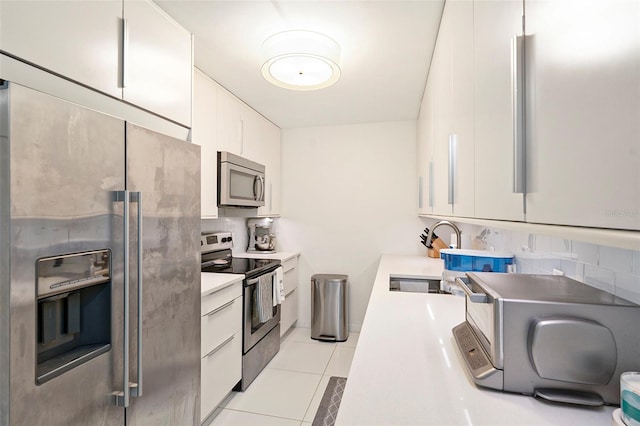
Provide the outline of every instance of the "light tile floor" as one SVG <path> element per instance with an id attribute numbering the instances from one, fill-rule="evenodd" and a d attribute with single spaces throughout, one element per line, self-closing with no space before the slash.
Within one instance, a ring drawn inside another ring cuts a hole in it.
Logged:
<path id="1" fill-rule="evenodd" d="M 224 408 L 213 421 L 211 425 L 260 426 L 277 426 L 311 425 L 329 380 L 331 376 L 347 377 L 358 340 L 359 333 L 350 332 L 347 342 L 322 342 L 310 339 L 310 328 L 293 328 L 282 341 L 280 351 L 245 392 L 234 392 Z"/>

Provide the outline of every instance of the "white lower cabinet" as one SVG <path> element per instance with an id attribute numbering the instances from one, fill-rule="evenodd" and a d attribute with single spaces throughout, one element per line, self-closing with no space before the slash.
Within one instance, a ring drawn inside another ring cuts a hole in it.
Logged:
<path id="1" fill-rule="evenodd" d="M 296 323 L 298 315 L 298 296 L 297 289 L 293 289 L 289 294 L 285 294 L 285 299 L 281 306 L 281 322 L 280 335 L 281 337 Z"/>
<path id="2" fill-rule="evenodd" d="M 282 262 L 284 277 L 283 287 L 284 286 L 285 299 L 281 306 L 281 310 L 280 333 L 281 337 L 294 325 L 297 320 L 298 314 L 298 295 L 297 291 L 298 283 L 298 269 L 297 271 L 298 256 L 296 256 Z"/>
<path id="3" fill-rule="evenodd" d="M 205 420 L 215 409 L 241 378 L 242 350 L 242 281 L 240 280 L 202 298 L 201 309 L 201 421 Z"/>

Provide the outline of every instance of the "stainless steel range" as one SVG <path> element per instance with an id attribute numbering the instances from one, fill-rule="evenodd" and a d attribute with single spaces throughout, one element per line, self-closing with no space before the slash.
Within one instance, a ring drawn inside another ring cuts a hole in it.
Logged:
<path id="1" fill-rule="evenodd" d="M 245 278 L 243 282 L 243 335 L 242 378 L 235 389 L 244 391 L 277 353 L 280 347 L 280 320 L 281 310 L 275 295 L 278 290 L 276 276 L 283 270 L 279 260 L 241 258 L 232 256 L 233 238 L 231 233 L 227 232 L 209 233 L 201 235 L 202 266 L 202 272 L 244 274 Z"/>

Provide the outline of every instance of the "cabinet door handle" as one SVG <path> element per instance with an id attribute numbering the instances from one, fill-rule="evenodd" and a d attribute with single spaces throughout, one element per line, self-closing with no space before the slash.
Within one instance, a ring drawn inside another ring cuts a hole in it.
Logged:
<path id="1" fill-rule="evenodd" d="M 524 129 L 525 124 L 524 117 L 524 36 L 514 36 L 511 41 L 511 95 L 512 117 L 513 141 L 513 193 L 525 193 L 526 187 L 526 177 Z"/>
<path id="2" fill-rule="evenodd" d="M 235 303 L 235 299 L 224 304 L 210 312 L 206 314 L 206 315 L 210 317 L 223 310 L 231 306 Z"/>
<path id="3" fill-rule="evenodd" d="M 128 83 L 127 73 L 129 50 L 129 32 L 128 23 L 127 19 L 122 19 L 122 32 L 121 37 L 122 37 L 121 60 L 121 88 L 125 89 Z"/>
<path id="4" fill-rule="evenodd" d="M 449 153 L 448 155 L 449 159 L 448 182 L 448 204 L 454 205 L 454 185 L 455 181 L 456 161 L 456 156 L 457 134 L 450 134 L 448 143 Z"/>
<path id="5" fill-rule="evenodd" d="M 210 357 L 221 349 L 227 344 L 232 341 L 235 337 L 235 335 L 232 335 L 224 341 L 208 353 L 206 354 L 204 358 Z"/>
<path id="6" fill-rule="evenodd" d="M 433 160 L 430 160 L 429 165 L 429 185 L 428 206 L 433 209 L 434 203 L 433 189 L 434 187 L 434 167 Z"/>
<path id="7" fill-rule="evenodd" d="M 419 176 L 419 186 L 418 203 L 419 209 L 422 209 L 423 207 L 423 176 Z"/>

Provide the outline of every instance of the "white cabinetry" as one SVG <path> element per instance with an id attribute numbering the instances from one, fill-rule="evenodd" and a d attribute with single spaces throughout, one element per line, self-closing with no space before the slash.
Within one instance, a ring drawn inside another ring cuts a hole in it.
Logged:
<path id="1" fill-rule="evenodd" d="M 431 214 L 433 211 L 433 202 L 431 198 L 433 194 L 432 186 L 433 160 L 432 154 L 433 144 L 433 79 L 428 79 L 424 96 L 421 105 L 417 126 L 417 155 L 418 185 L 418 208 L 419 214 Z"/>
<path id="2" fill-rule="evenodd" d="M 193 65 L 192 60 L 192 40 L 190 34 L 150 1 L 134 0 L 124 0 L 125 39 L 124 50 L 124 81 L 123 98 L 127 101 L 187 126 L 191 125 L 191 94 Z"/>
<path id="3" fill-rule="evenodd" d="M 202 297 L 201 308 L 201 416 L 201 421 L 205 420 L 215 409 L 241 378 L 242 350 L 242 278 L 228 285 L 223 287 L 215 292 Z"/>
<path id="4" fill-rule="evenodd" d="M 118 41 L 121 35 L 122 0 L 77 2 L 71 1 L 4 1 L 0 2 L 0 49 L 16 57 L 84 84 L 117 98 L 121 98 L 122 94 L 120 79 L 120 45 Z"/>
<path id="5" fill-rule="evenodd" d="M 640 4 L 635 0 L 527 0 L 523 2 L 452 0 L 446 3 L 432 62 L 420 119 L 431 116 L 433 123 L 433 180 L 428 183 L 432 189 L 433 209 L 421 208 L 420 213 L 546 224 L 633 230 L 640 230 L 640 62 Z M 457 147 L 453 207 L 447 194 L 451 187 L 447 164 L 451 158 L 447 146 L 453 134 Z M 420 172 L 423 176 L 428 167 L 422 151 L 429 150 L 428 136 L 419 136 Z M 515 177 L 523 177 L 524 184 L 515 192 Z M 420 135 L 430 133 L 421 123 Z M 472 199 L 473 208 L 464 203 Z M 433 112 L 427 112 L 431 101 Z"/>
<path id="6" fill-rule="evenodd" d="M 218 218 L 217 195 L 217 108 L 218 85 L 198 69 L 194 69 L 194 78 L 193 113 L 192 142 L 201 146 L 201 217 L 206 218 Z"/>
<path id="7" fill-rule="evenodd" d="M 433 141 L 431 145 L 427 142 L 423 149 L 432 149 L 432 160 L 423 170 L 431 169 L 429 180 L 429 199 L 433 204 L 432 213 L 438 215 L 473 216 L 474 206 L 474 161 L 472 81 L 473 15 L 473 2 L 465 0 L 446 2 L 430 71 L 425 96 L 427 100 L 423 105 L 426 119 L 433 122 Z M 426 142 L 431 131 L 429 124 L 425 124 Z"/>
<path id="8" fill-rule="evenodd" d="M 523 2 L 507 2 L 500 0 L 474 1 L 473 18 L 473 61 L 474 73 L 473 84 L 475 163 L 475 217 L 483 218 L 520 221 L 524 220 L 523 193 L 514 193 L 514 117 L 512 113 L 514 88 L 512 77 L 512 42 L 516 36 L 523 36 Z"/>
<path id="9" fill-rule="evenodd" d="M 217 142 L 219 151 L 227 151 L 242 156 L 244 151 L 243 146 L 243 124 L 241 112 L 242 110 L 242 103 L 232 94 L 225 89 L 219 86 L 218 88 L 217 109 L 218 118 L 217 123 Z"/>
<path id="10" fill-rule="evenodd" d="M 188 127 L 191 123 L 192 36 L 151 2 L 146 0 L 106 0 L 102 1 L 0 1 L 0 49 L 12 56 L 106 94 L 123 100 Z"/>
<path id="11" fill-rule="evenodd" d="M 247 108 L 249 113 L 253 118 L 253 125 L 249 128 L 256 131 L 249 133 L 245 133 L 246 138 L 247 154 L 250 158 L 260 163 L 265 165 L 265 205 L 258 208 L 258 216 L 278 216 L 280 212 L 281 161 L 281 150 L 280 129 L 276 126 L 254 111 Z"/>
<path id="12" fill-rule="evenodd" d="M 640 72 L 640 3 L 636 0 L 594 0 L 590 1 L 549 0 L 525 2 L 526 23 L 527 127 L 527 180 L 526 217 L 528 222 L 640 230 Z"/>
<path id="13" fill-rule="evenodd" d="M 281 316 L 280 335 L 281 337 L 294 325 L 297 320 L 298 314 L 298 294 L 297 290 L 298 284 L 298 271 L 297 267 L 298 259 L 297 255 L 283 262 L 285 300 L 281 306 Z"/>
<path id="14" fill-rule="evenodd" d="M 249 159 L 265 166 L 265 205 L 257 210 L 257 215 L 271 217 L 280 215 L 281 161 L 281 150 L 280 129 L 196 68 L 194 80 L 194 98 L 193 141 L 202 146 L 202 218 L 214 218 L 218 216 L 217 199 L 217 151 L 226 151 Z"/>

